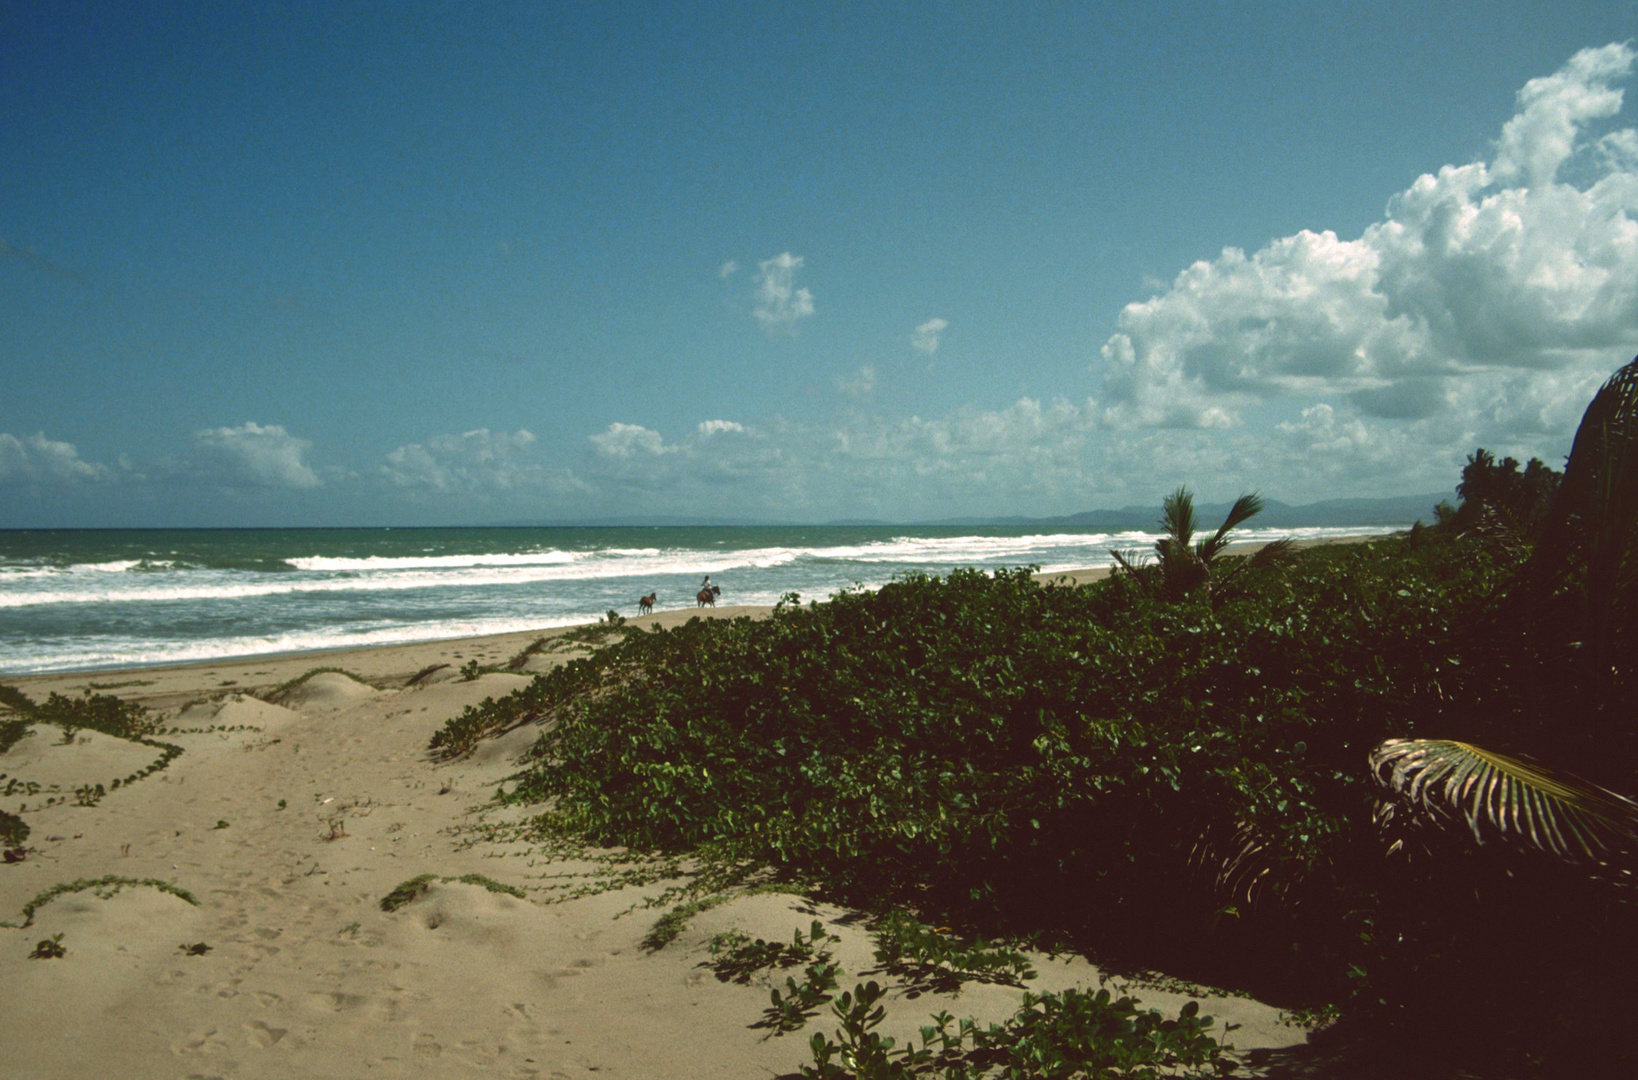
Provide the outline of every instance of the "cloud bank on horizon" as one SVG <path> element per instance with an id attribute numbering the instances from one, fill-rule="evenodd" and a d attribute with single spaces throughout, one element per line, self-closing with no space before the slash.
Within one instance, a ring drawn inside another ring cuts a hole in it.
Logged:
<path id="1" fill-rule="evenodd" d="M 1105 386 L 1098 419 L 1113 427 L 1234 428 L 1244 407 L 1280 399 L 1315 401 L 1330 411 L 1308 415 L 1305 424 L 1332 429 L 1339 408 L 1353 415 L 1365 439 L 1385 420 L 1425 420 L 1446 431 L 1452 419 L 1491 439 L 1558 433 L 1638 336 L 1638 134 L 1630 127 L 1586 139 L 1588 125 L 1619 113 L 1623 94 L 1611 84 L 1631 73 L 1632 47 L 1619 43 L 1580 52 L 1557 73 L 1525 84 L 1491 161 L 1444 167 L 1391 198 L 1385 218 L 1351 241 L 1307 230 L 1271 242 L 1250 256 L 1233 248 L 1183 271 L 1164 294 L 1126 307 L 1097 364 Z"/>
<path id="2" fill-rule="evenodd" d="M 1088 383 L 1047 401 L 1024 397 L 1003 408 L 964 407 L 933 418 L 869 408 L 889 360 L 863 356 L 855 374 L 835 379 L 839 412 L 829 420 L 737 416 L 704 401 L 695 428 L 668 436 L 632 416 L 585 435 L 580 456 L 552 462 L 529 430 L 432 434 L 396 447 L 360 473 L 315 464 L 314 443 L 278 424 L 243 423 L 196 431 L 180 465 L 167 467 L 235 492 L 365 490 L 402 509 L 441 507 L 465 517 L 589 518 L 657 513 L 804 519 L 844 517 L 926 518 L 962 513 L 1057 513 L 1147 499 L 1182 482 L 1213 498 L 1255 488 L 1292 502 L 1343 494 L 1397 494 L 1450 489 L 1465 456 L 1476 446 L 1557 462 L 1596 386 L 1638 349 L 1638 128 L 1613 126 L 1636 55 L 1628 43 L 1581 50 L 1553 74 L 1526 81 L 1486 160 L 1438 167 L 1388 199 L 1382 217 L 1353 239 L 1307 229 L 1189 266 L 1149 299 L 1128 304 L 1091 358 Z M 0 434 L 0 491 L 150 483 L 167 468 L 134 469 L 82 460 L 72 444 L 40 434 Z M 753 320 L 770 339 L 791 339 L 816 319 L 803 258 L 788 251 L 757 263 L 749 285 Z M 913 352 L 931 361 L 951 321 L 903 317 Z M 729 259 L 716 272 L 731 288 L 738 263 Z"/>

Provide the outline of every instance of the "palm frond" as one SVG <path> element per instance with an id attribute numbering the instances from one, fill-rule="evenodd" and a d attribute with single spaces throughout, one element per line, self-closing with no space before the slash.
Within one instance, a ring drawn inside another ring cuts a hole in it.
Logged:
<path id="1" fill-rule="evenodd" d="M 1242 494 L 1231 507 L 1224 521 L 1213 537 L 1201 543 L 1198 550 L 1200 557 L 1207 562 L 1214 560 L 1228 544 L 1228 534 L 1234 529 L 1262 511 L 1264 505 L 1259 493 Z"/>
<path id="2" fill-rule="evenodd" d="M 1142 556 L 1135 552 L 1125 553 L 1111 548 L 1109 552 L 1115 562 L 1119 570 L 1123 570 L 1128 577 L 1150 594 L 1154 593 L 1153 585 L 1148 579 L 1148 575 L 1143 572 L 1148 567 L 1142 560 Z"/>
<path id="3" fill-rule="evenodd" d="M 1170 541 L 1186 548 L 1190 545 L 1197 526 L 1193 505 L 1192 494 L 1184 487 L 1179 487 L 1175 492 L 1164 499 L 1161 523 L 1165 536 L 1157 544 L 1157 549 L 1164 558 L 1166 541 Z"/>
<path id="4" fill-rule="evenodd" d="M 1290 538 L 1283 538 L 1268 543 L 1244 559 L 1223 575 L 1217 587 L 1227 595 L 1239 595 L 1230 591 L 1230 586 L 1241 573 L 1284 564 L 1289 562 L 1295 557 L 1297 550 L 1295 541 Z"/>
<path id="5" fill-rule="evenodd" d="M 1249 569 L 1255 569 L 1287 563 L 1297 555 L 1296 541 L 1289 536 L 1267 543 L 1248 558 L 1244 566 Z"/>
<path id="6" fill-rule="evenodd" d="M 1393 739 L 1380 744 L 1370 755 L 1371 770 L 1378 784 L 1403 805 L 1439 819 L 1461 819 L 1479 843 L 1494 838 L 1553 855 L 1568 863 L 1592 867 L 1630 881 L 1634 853 L 1638 851 L 1638 803 L 1578 778 L 1567 776 L 1456 740 Z"/>

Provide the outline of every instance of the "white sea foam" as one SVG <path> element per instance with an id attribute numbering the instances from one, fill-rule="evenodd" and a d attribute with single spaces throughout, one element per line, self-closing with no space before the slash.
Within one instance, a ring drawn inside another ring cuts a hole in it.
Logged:
<path id="1" fill-rule="evenodd" d="M 369 557 L 301 556 L 279 571 L 200 566 L 213 556 L 151 558 L 52 565 L 43 557 L 0 564 L 0 673 L 114 667 L 433 640 L 596 621 L 611 607 L 630 613 L 639 594 L 659 591 L 659 610 L 691 608 L 701 573 L 724 585 L 723 604 L 769 605 L 789 591 L 817 600 L 849 587 L 875 588 L 909 569 L 942 574 L 959 565 L 988 569 L 1034 563 L 1048 573 L 1110 565 L 1109 549 L 1144 550 L 1157 538 L 1153 532 L 930 536 L 875 534 L 883 539 L 859 543 L 570 549 L 545 546 L 534 552 L 413 554 Z M 1259 543 L 1284 536 L 1317 539 L 1383 533 L 1389 529 L 1241 529 L 1234 540 Z M 268 547 L 261 565 L 284 558 Z M 780 538 L 799 541 L 805 531 L 793 529 Z"/>
<path id="2" fill-rule="evenodd" d="M 365 572 L 425 569 L 451 569 L 481 566 L 522 566 L 571 564 L 583 554 L 549 550 L 540 552 L 514 553 L 483 553 L 431 556 L 390 557 L 370 556 L 359 558 L 315 556 L 290 558 L 283 560 L 298 570 L 320 572 Z"/>
<path id="3" fill-rule="evenodd" d="M 114 566 L 136 567 L 137 562 L 95 564 L 110 571 L 87 579 L 55 577 L 42 589 L 39 578 L 0 578 L 0 609 L 72 604 L 119 603 L 170 603 L 237 600 L 286 595 L 392 592 L 458 588 L 465 589 L 634 578 L 652 580 L 707 573 L 717 576 L 747 570 L 765 571 L 801 561 L 866 566 L 890 573 L 894 568 L 1011 565 L 1028 562 L 1056 571 L 1110 565 L 1109 549 L 1145 548 L 1157 538 L 1152 532 L 1024 535 L 1020 536 L 901 537 L 861 545 L 703 550 L 626 549 L 616 558 L 607 550 L 585 553 L 554 551 L 508 555 L 491 554 L 388 558 L 303 558 L 288 560 L 301 571 L 277 575 L 226 570 L 170 570 L 134 575 L 112 574 Z M 1312 528 L 1244 530 L 1235 534 L 1237 542 L 1264 542 L 1283 537 L 1314 539 L 1363 535 L 1385 530 Z M 834 584 L 848 584 L 862 575 L 844 573 Z"/>

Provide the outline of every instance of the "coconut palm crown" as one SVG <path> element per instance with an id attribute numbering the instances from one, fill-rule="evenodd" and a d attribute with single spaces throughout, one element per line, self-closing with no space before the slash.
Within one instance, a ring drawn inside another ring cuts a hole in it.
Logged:
<path id="1" fill-rule="evenodd" d="M 1264 509 L 1263 499 L 1255 493 L 1241 495 L 1233 504 L 1223 522 L 1211 537 L 1194 543 L 1197 526 L 1192 494 L 1182 486 L 1163 501 L 1162 536 L 1155 542 L 1154 562 L 1148 562 L 1135 553 L 1110 552 L 1120 569 L 1150 595 L 1176 601 L 1200 592 L 1217 602 L 1236 594 L 1242 586 L 1236 581 L 1245 573 L 1288 561 L 1294 552 L 1290 539 L 1274 541 L 1224 571 L 1217 571 L 1221 557 L 1230 543 L 1229 533 Z"/>

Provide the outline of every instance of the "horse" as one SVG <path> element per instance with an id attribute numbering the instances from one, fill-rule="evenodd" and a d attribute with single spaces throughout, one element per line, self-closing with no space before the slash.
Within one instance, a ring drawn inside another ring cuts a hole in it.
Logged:
<path id="1" fill-rule="evenodd" d="M 713 585 L 708 588 L 702 588 L 697 595 L 698 606 L 702 608 L 708 606 L 715 608 L 715 599 L 720 594 L 721 590 L 719 586 Z"/>
<path id="2" fill-rule="evenodd" d="M 640 598 L 637 603 L 639 615 L 643 615 L 652 614 L 653 606 L 657 598 L 657 591 Z"/>

